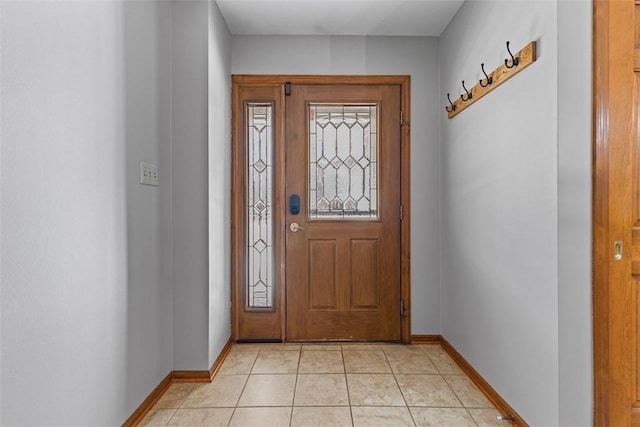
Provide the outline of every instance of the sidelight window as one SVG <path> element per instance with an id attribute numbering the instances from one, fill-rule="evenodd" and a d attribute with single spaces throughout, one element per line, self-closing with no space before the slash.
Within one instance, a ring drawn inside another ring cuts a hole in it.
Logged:
<path id="1" fill-rule="evenodd" d="M 248 249 L 246 307 L 251 308 L 273 308 L 273 285 L 274 281 L 273 260 L 273 212 L 272 208 L 273 194 L 273 173 L 272 169 L 273 155 L 273 108 L 272 104 L 256 103 L 249 103 L 246 108 L 248 149 L 247 154 L 247 228 L 246 232 Z"/>

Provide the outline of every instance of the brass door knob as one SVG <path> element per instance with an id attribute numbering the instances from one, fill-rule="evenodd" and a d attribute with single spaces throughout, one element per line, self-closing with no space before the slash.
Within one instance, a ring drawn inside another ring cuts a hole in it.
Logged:
<path id="1" fill-rule="evenodd" d="M 306 229 L 298 224 L 299 223 L 294 222 L 290 224 L 289 228 L 293 233 L 300 231 L 298 230 L 303 230 Z"/>

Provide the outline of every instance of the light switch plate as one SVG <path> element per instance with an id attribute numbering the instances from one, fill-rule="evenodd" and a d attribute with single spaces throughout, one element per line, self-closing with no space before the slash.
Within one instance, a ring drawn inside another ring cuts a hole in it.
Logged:
<path id="1" fill-rule="evenodd" d="M 140 162 L 140 183 L 144 185 L 158 186 L 158 174 L 157 165 L 152 164 L 145 162 Z"/>

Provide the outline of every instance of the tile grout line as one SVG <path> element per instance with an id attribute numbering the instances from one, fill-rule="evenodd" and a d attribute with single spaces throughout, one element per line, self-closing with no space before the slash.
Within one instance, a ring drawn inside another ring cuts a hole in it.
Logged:
<path id="1" fill-rule="evenodd" d="M 396 373 L 393 368 L 389 362 L 386 351 L 383 351 L 386 360 L 392 372 L 394 380 L 399 390 L 404 402 L 405 402 L 405 406 L 415 427 L 417 424 L 414 418 L 407 401 L 401 386 L 400 385 L 396 376 Z"/>
<path id="2" fill-rule="evenodd" d="M 458 394 L 453 388 L 451 384 L 449 382 L 447 378 L 444 374 L 442 376 L 444 380 L 447 385 L 452 391 L 456 397 L 460 402 L 461 403 L 463 408 L 467 409 L 467 405 L 463 402 L 461 397 Z"/>
<path id="3" fill-rule="evenodd" d="M 428 353 L 429 352 L 424 351 L 424 353 L 431 362 L 436 369 L 438 373 L 438 375 L 443 375 L 440 369 L 437 364 L 436 364 L 432 358 Z"/>
<path id="4" fill-rule="evenodd" d="M 164 425 L 166 426 L 164 427 L 168 426 L 171 421 L 177 412 L 177 408 L 176 408 L 171 416 Z"/>
<path id="5" fill-rule="evenodd" d="M 466 406 L 462 400 L 458 395 L 451 385 L 449 383 L 443 373 L 441 375 L 442 378 L 445 383 L 453 393 L 456 398 L 460 403 L 462 407 L 469 416 L 474 424 L 478 425 L 474 418 L 471 415 L 468 410 Z"/>
<path id="6" fill-rule="evenodd" d="M 465 409 L 467 413 L 476 426 L 479 426 L 478 422 L 475 419 L 471 413 L 470 414 L 469 408 L 464 407 L 466 408 Z"/>
<path id="7" fill-rule="evenodd" d="M 260 354 L 261 350 L 261 346 L 259 346 L 256 355 L 252 364 L 248 371 L 247 377 L 245 381 L 242 389 L 236 401 L 235 407 L 233 409 L 232 414 L 227 424 L 227 427 L 229 427 L 238 408 L 239 402 L 245 390 L 251 376 L 251 373 L 256 362 Z M 234 346 L 236 345 L 238 344 L 234 344 Z"/>
<path id="8" fill-rule="evenodd" d="M 292 425 L 293 417 L 293 413 L 295 405 L 295 401 L 296 395 L 299 376 L 300 362 L 302 355 L 302 345 L 301 345 L 299 350 L 298 351 L 298 360 L 296 370 L 296 378 L 294 386 L 293 394 L 291 404 L 291 410 L 289 420 L 289 426 L 291 427 Z"/>
<path id="9" fill-rule="evenodd" d="M 245 381 L 236 401 L 230 418 L 227 424 L 227 427 L 229 427 L 238 407 L 239 401 L 241 397 L 245 390 L 249 380 L 250 374 L 250 372 L 246 377 Z M 257 360 L 257 355 L 256 358 Z"/>
<path id="10" fill-rule="evenodd" d="M 183 406 L 187 399 L 193 392 L 195 388 L 195 384 L 192 384 L 190 388 L 189 387 L 189 391 L 186 396 L 182 399 L 181 400 L 180 404 L 179 404 L 177 409 L 182 409 Z"/>
<path id="11" fill-rule="evenodd" d="M 458 394 L 453 388 L 445 376 L 443 374 L 443 378 L 445 382 L 453 392 L 456 397 L 459 400 L 466 412 L 477 427 L 478 426 L 480 425 L 478 423 L 469 410 L 470 408 L 462 401 L 461 397 L 458 396 Z M 449 375 L 451 376 L 455 376 L 464 377 L 468 379 L 468 376 L 464 375 Z"/>
<path id="12" fill-rule="evenodd" d="M 355 425 L 353 414 L 353 409 L 352 407 L 348 380 L 346 370 L 346 364 L 344 358 L 344 350 L 342 345 L 340 345 L 340 349 L 343 371 L 344 376 L 345 380 L 345 383 L 347 394 L 348 399 L 350 416 L 351 420 L 351 426 L 354 427 Z"/>

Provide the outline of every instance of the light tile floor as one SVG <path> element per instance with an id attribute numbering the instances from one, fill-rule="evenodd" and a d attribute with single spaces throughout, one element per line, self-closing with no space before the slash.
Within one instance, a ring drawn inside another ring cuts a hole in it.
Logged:
<path id="1" fill-rule="evenodd" d="M 311 427 L 348 426 L 356 427 L 399 426 L 443 426 L 447 427 L 482 426 L 509 426 L 508 422 L 497 422 L 498 412 L 439 345 L 412 346 L 389 344 L 238 344 L 233 347 L 211 384 L 174 383 L 143 420 L 141 426 L 168 426 Z"/>

